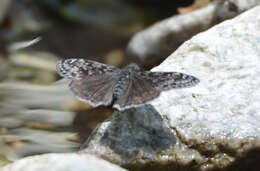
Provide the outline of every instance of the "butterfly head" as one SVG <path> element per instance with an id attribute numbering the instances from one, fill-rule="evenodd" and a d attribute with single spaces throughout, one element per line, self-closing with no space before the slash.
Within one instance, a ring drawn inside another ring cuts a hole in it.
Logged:
<path id="1" fill-rule="evenodd" d="M 128 64 L 128 65 L 124 67 L 124 69 L 131 70 L 140 70 L 140 68 L 137 64 L 133 63 L 132 63 Z"/>

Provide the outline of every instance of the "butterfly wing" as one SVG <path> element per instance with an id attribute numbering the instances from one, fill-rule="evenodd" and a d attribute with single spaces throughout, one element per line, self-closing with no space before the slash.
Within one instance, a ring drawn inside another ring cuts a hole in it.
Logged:
<path id="1" fill-rule="evenodd" d="M 152 82 L 153 87 L 160 91 L 171 90 L 169 89 L 179 88 L 183 88 L 190 87 L 194 86 L 200 82 L 199 79 L 191 75 L 186 74 L 178 72 L 152 72 L 146 71 L 144 72 L 138 72 L 138 76 L 139 74 L 144 80 L 148 80 Z"/>
<path id="2" fill-rule="evenodd" d="M 107 105 L 111 104 L 113 99 L 113 90 L 116 84 L 117 80 L 117 74 L 120 70 L 115 67 L 110 66 L 96 62 L 82 59 L 69 59 L 65 60 L 57 62 L 57 70 L 60 75 L 71 80 L 71 82 L 69 85 L 70 89 L 76 96 L 79 100 L 84 101 L 92 105 L 92 106 Z"/>
<path id="3" fill-rule="evenodd" d="M 77 58 L 70 58 L 72 59 L 68 59 L 62 60 L 57 62 L 56 69 L 59 75 L 60 75 L 63 77 L 68 78 L 73 80 L 77 79 L 81 79 L 82 77 L 91 76 L 95 76 L 99 75 L 108 74 L 117 73 L 119 69 L 115 67 L 107 65 L 97 62 L 94 61 Z"/>
<path id="4" fill-rule="evenodd" d="M 113 107 L 118 109 L 119 110 L 123 110 L 128 108 L 135 107 L 139 105 L 141 105 L 157 97 L 160 93 L 157 89 L 154 88 L 151 81 L 149 80 L 145 80 L 140 77 L 137 75 L 130 75 L 132 76 L 128 79 L 128 83 L 126 83 L 124 87 L 123 92 L 119 97 L 114 103 Z"/>
<path id="5" fill-rule="evenodd" d="M 117 81 L 114 75 L 110 75 L 106 74 L 107 75 L 101 75 L 94 77 L 84 77 L 83 79 L 79 80 L 75 80 L 71 81 L 70 86 L 69 84 L 70 89 L 75 95 L 79 100 L 84 101 L 90 104 L 95 107 L 95 106 L 104 105 L 109 105 L 112 103 L 113 97 L 113 90 Z"/>

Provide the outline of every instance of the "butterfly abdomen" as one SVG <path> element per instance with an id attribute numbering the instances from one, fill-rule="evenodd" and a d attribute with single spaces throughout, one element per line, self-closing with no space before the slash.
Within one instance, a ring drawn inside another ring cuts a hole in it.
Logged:
<path id="1" fill-rule="evenodd" d="M 113 97 L 113 98 L 115 102 L 124 91 L 125 90 L 127 85 L 128 85 L 130 74 L 131 73 L 125 72 L 121 72 L 117 82 L 114 88 Z"/>

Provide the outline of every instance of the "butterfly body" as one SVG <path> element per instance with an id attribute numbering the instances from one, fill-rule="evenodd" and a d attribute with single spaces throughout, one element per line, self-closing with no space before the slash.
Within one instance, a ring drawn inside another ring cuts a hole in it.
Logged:
<path id="1" fill-rule="evenodd" d="M 71 90 L 80 100 L 85 101 L 93 106 L 106 105 L 110 105 L 119 110 L 123 110 L 144 104 L 153 99 L 159 96 L 160 92 L 174 88 L 181 88 L 195 86 L 199 81 L 196 77 L 182 73 L 176 72 L 157 72 L 143 71 L 135 64 L 128 65 L 122 69 L 92 61 L 83 59 L 68 59 L 57 62 L 57 70 L 60 75 L 71 80 L 71 82 L 69 86 Z"/>
<path id="2" fill-rule="evenodd" d="M 133 78 L 133 74 L 136 70 L 137 71 L 141 69 L 135 64 L 130 64 L 128 65 L 121 70 L 118 74 L 118 80 L 114 88 L 114 94 L 113 92 L 114 101 L 118 100 L 120 96 L 124 91 L 127 87 L 127 86 L 131 80 L 132 76 Z"/>

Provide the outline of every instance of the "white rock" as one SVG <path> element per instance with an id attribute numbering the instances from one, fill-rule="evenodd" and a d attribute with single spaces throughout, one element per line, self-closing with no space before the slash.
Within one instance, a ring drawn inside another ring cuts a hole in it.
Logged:
<path id="1" fill-rule="evenodd" d="M 194 37 L 185 43 L 174 53 L 153 71 L 178 71 L 193 75 L 199 78 L 201 82 L 193 88 L 179 89 L 163 92 L 160 97 L 150 102 L 155 107 L 150 110 L 145 106 L 116 113 L 93 132 L 86 144 L 86 148 L 81 153 L 89 153 L 106 158 L 123 166 L 127 165 L 132 170 L 137 167 L 146 168 L 168 170 L 210 170 L 224 169 L 229 170 L 259 170 L 260 124 L 260 5 L 231 20 L 222 23 L 205 32 Z M 160 136 L 164 129 L 158 124 L 158 115 L 162 115 L 163 121 L 167 122 L 172 133 L 165 136 Z M 134 149 L 135 153 L 126 153 Z M 138 131 L 133 131 L 133 128 L 138 128 Z M 131 122 L 126 122 L 128 117 Z M 167 144 L 161 148 L 161 144 Z M 128 128 L 123 130 L 122 127 Z M 144 142 L 142 146 L 140 142 Z"/>
<path id="2" fill-rule="evenodd" d="M 232 20 L 225 21 L 209 30 L 194 37 L 190 40 L 186 42 L 174 53 L 170 56 L 159 66 L 154 69 L 154 71 L 177 71 L 191 74 L 197 77 L 201 80 L 200 84 L 193 88 L 174 90 L 162 93 L 160 97 L 152 102 L 157 111 L 168 118 L 170 126 L 174 128 L 183 141 L 190 146 L 199 147 L 203 150 L 215 153 L 226 153 L 224 149 L 235 152 L 228 154 L 233 157 L 244 156 L 248 150 L 253 150 L 260 147 L 260 45 L 260 5 L 246 12 Z M 207 164 L 213 164 L 210 162 L 202 165 L 202 169 Z"/>
<path id="3" fill-rule="evenodd" d="M 63 154 L 58 154 L 52 153 L 54 154 L 47 154 L 28 157 L 19 160 L 2 168 L 2 171 L 105 171 L 125 171 L 125 169 L 119 167 L 102 159 L 89 155 L 82 155 L 73 153 Z"/>
<path id="4" fill-rule="evenodd" d="M 139 33 L 134 36 L 130 41 L 128 45 L 127 50 L 128 56 L 133 57 L 135 60 L 138 59 L 145 65 L 154 65 L 166 58 L 170 54 L 176 49 L 185 41 L 189 39 L 196 34 L 208 29 L 216 24 L 233 17 L 251 8 L 260 4 L 260 0 L 253 0 L 249 1 L 241 0 L 215 0 L 210 3 L 205 7 L 191 12 L 186 14 L 175 15 L 164 20 L 156 23 Z"/>

